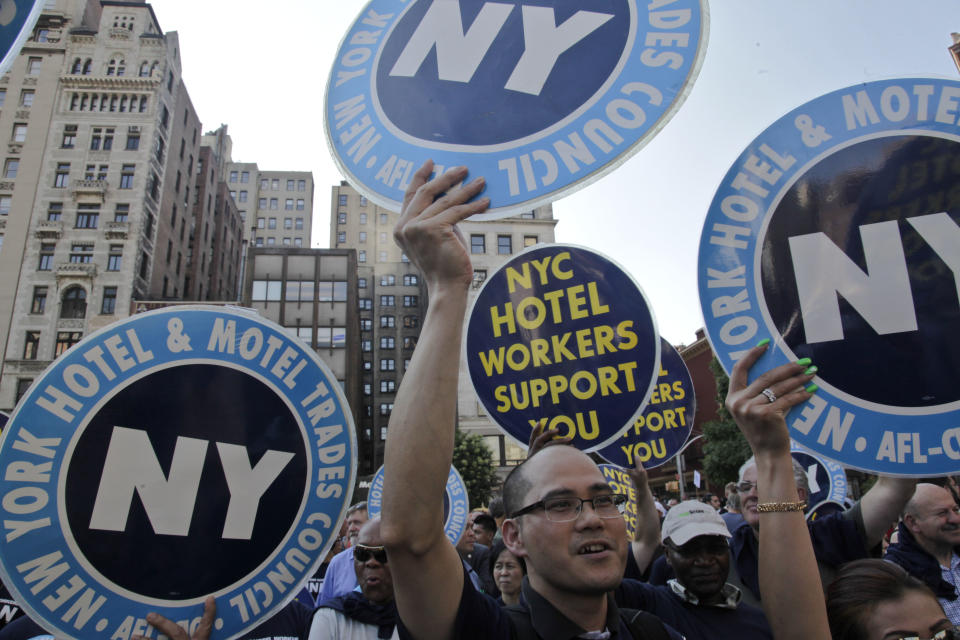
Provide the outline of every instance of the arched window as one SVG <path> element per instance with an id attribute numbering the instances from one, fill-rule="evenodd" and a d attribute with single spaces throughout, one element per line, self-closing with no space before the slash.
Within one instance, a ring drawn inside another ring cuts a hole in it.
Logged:
<path id="1" fill-rule="evenodd" d="M 82 71 L 82 75 L 90 75 L 92 70 L 92 59 L 89 58 L 85 60 Z"/>
<path id="2" fill-rule="evenodd" d="M 150 69 L 150 75 L 152 76 L 157 68 L 159 63 L 157 62 L 159 61 L 154 61 L 151 66 Z"/>
<path id="3" fill-rule="evenodd" d="M 117 76 L 123 76 L 125 73 L 125 60 L 121 58 L 117 63 Z"/>
<path id="4" fill-rule="evenodd" d="M 109 62 L 106 73 L 106 75 L 110 76 L 115 75 L 116 69 L 116 59 L 111 59 Z"/>
<path id="5" fill-rule="evenodd" d="M 146 112 L 147 108 L 147 96 L 141 96 L 140 98 L 139 109 L 140 112 Z"/>
<path id="6" fill-rule="evenodd" d="M 82 62 L 80 58 L 76 58 L 73 63 L 70 73 L 75 75 L 81 73 L 82 69 Z"/>
<path id="7" fill-rule="evenodd" d="M 150 64 L 148 61 L 144 61 L 140 66 L 139 71 L 139 77 L 146 77 L 150 75 Z"/>
<path id="8" fill-rule="evenodd" d="M 81 319 L 85 317 L 86 313 L 86 292 L 81 286 L 74 286 L 68 288 L 63 294 L 60 317 L 67 319 Z"/>

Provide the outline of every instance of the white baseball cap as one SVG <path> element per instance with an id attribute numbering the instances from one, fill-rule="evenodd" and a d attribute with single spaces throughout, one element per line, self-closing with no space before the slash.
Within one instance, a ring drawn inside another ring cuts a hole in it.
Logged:
<path id="1" fill-rule="evenodd" d="M 687 500 L 673 507 L 668 511 L 662 525 L 662 539 L 670 539 L 674 545 L 681 546 L 697 536 L 706 535 L 717 535 L 729 538 L 731 535 L 724 521 L 716 510 L 711 506 L 695 500 Z"/>

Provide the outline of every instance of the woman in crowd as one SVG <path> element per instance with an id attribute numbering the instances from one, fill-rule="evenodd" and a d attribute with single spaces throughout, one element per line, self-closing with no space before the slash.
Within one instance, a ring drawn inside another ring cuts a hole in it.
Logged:
<path id="1" fill-rule="evenodd" d="M 499 602 L 504 606 L 518 604 L 521 596 L 521 589 L 523 577 L 526 573 L 525 563 L 522 558 L 517 557 L 507 549 L 502 540 L 498 540 L 491 546 L 491 574 L 500 592 Z"/>

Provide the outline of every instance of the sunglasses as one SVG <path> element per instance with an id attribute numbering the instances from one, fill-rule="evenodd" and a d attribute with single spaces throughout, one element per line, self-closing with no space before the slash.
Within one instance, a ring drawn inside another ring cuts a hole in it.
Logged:
<path id="1" fill-rule="evenodd" d="M 354 544 L 354 559 L 362 563 L 368 562 L 371 558 L 375 559 L 378 563 L 383 564 L 387 563 L 387 555 L 384 546 L 368 546 L 360 544 Z"/>

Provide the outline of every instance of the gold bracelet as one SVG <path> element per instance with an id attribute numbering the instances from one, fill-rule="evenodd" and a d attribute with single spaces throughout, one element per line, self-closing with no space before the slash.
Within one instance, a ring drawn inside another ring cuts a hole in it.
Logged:
<path id="1" fill-rule="evenodd" d="M 757 511 L 762 513 L 777 512 L 791 512 L 798 511 L 803 512 L 807 506 L 807 501 L 798 501 L 796 502 L 780 502 L 758 503 L 756 506 Z"/>

